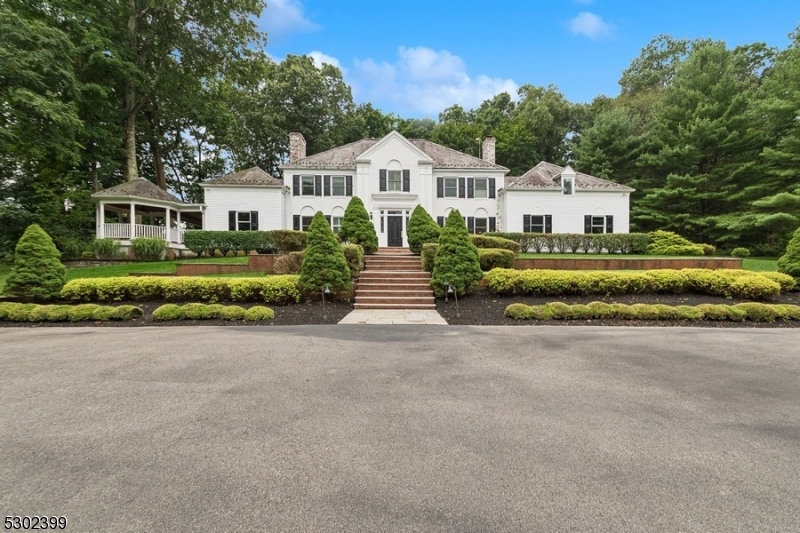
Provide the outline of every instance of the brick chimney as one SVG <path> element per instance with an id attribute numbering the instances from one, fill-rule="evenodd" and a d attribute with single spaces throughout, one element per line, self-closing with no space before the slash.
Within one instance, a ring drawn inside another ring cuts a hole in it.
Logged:
<path id="1" fill-rule="evenodd" d="M 486 138 L 483 142 L 482 147 L 482 159 L 492 164 L 495 164 L 495 145 L 496 141 L 495 138 L 490 136 Z"/>
<path id="2" fill-rule="evenodd" d="M 291 132 L 289 135 L 289 161 L 293 162 L 306 157 L 306 142 L 302 134 L 298 132 Z"/>

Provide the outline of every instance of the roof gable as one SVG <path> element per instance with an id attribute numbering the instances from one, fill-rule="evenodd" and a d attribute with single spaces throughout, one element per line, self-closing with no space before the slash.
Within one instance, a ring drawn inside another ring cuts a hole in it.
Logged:
<path id="1" fill-rule="evenodd" d="M 561 190 L 561 174 L 570 167 L 563 167 L 550 163 L 542 161 L 520 177 L 507 177 L 505 189 L 510 190 Z M 632 192 L 634 189 L 612 181 L 575 171 L 575 190 L 582 190 Z"/>
<path id="2" fill-rule="evenodd" d="M 179 199 L 161 188 L 146 178 L 141 177 L 134 180 L 110 187 L 92 194 L 92 198 L 119 197 L 126 197 L 146 199 L 177 203 L 184 203 Z"/>
<path id="3" fill-rule="evenodd" d="M 375 143 L 356 158 L 356 160 L 368 160 L 381 149 L 393 143 L 400 143 L 405 147 L 413 151 L 420 160 L 434 164 L 433 158 L 419 148 L 412 142 L 407 139 L 397 131 L 393 130 Z"/>
<path id="4" fill-rule="evenodd" d="M 223 176 L 204 181 L 201 185 L 221 185 L 264 186 L 282 186 L 283 182 L 256 166 L 251 168 Z"/>

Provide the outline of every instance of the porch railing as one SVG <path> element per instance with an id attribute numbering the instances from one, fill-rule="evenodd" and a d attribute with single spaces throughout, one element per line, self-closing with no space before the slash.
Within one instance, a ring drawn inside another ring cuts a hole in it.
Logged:
<path id="1" fill-rule="evenodd" d="M 134 224 L 134 235 L 131 237 L 131 225 L 126 223 L 104 223 L 104 236 L 108 238 L 122 239 L 127 240 L 137 237 L 158 238 L 163 239 L 167 239 L 167 228 L 163 226 L 159 226 L 139 224 Z M 169 228 L 169 241 L 176 243 L 183 243 L 183 237 L 184 229 Z"/>

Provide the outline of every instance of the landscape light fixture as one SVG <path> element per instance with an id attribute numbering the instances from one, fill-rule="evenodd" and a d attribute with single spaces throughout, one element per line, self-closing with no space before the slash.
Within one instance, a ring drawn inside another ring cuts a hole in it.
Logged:
<path id="1" fill-rule="evenodd" d="M 325 302 L 325 297 L 326 295 L 330 295 L 330 290 L 328 285 L 326 284 L 322 290 L 322 296 L 323 316 L 323 320 L 327 322 L 327 318 Z"/>

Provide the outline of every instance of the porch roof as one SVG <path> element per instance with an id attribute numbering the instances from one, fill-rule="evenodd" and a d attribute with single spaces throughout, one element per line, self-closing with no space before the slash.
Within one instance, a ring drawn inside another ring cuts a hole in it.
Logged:
<path id="1" fill-rule="evenodd" d="M 166 204 L 179 210 L 187 208 L 197 208 L 202 206 L 202 204 L 192 204 L 184 202 L 147 179 L 140 177 L 135 180 L 129 181 L 97 192 L 91 195 L 92 200 L 97 203 L 104 201 L 112 202 L 117 201 L 125 201 L 138 200 L 157 205 L 162 205 Z"/>

